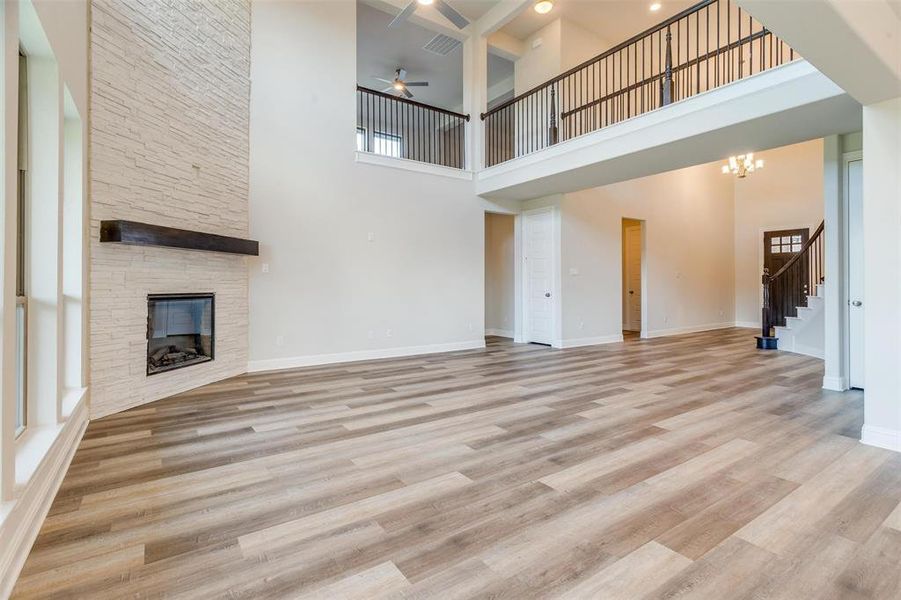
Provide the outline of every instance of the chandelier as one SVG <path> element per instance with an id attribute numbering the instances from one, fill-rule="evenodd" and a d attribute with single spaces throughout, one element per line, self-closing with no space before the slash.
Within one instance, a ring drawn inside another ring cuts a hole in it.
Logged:
<path id="1" fill-rule="evenodd" d="M 764 168 L 764 161 L 761 159 L 754 159 L 753 153 L 748 153 L 729 157 L 728 164 L 722 165 L 722 174 L 733 174 L 740 178 L 744 178 L 755 171 Z"/>

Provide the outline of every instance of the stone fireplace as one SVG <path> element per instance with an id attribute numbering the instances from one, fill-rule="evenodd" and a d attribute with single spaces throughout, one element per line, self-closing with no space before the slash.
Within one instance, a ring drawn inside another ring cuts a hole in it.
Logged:
<path id="1" fill-rule="evenodd" d="M 214 293 L 202 294 L 148 294 L 147 341 L 147 375 L 153 375 L 213 360 L 214 356 L 215 325 L 214 312 Z"/>

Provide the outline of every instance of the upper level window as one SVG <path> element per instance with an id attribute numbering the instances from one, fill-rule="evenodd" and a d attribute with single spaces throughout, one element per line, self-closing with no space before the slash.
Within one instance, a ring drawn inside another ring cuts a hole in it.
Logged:
<path id="1" fill-rule="evenodd" d="M 27 425 L 27 396 L 26 392 L 27 370 L 27 281 L 26 264 L 28 197 L 27 177 L 29 129 L 28 106 L 27 63 L 25 55 L 19 52 L 18 104 L 18 136 L 17 159 L 18 167 L 17 190 L 17 251 L 16 274 L 16 312 L 15 316 L 16 330 L 16 411 L 15 430 L 17 436 L 23 432 Z"/>
<path id="2" fill-rule="evenodd" d="M 399 136 L 375 131 L 373 140 L 374 144 L 373 153 L 391 157 L 400 158 L 402 154 L 402 138 Z"/>

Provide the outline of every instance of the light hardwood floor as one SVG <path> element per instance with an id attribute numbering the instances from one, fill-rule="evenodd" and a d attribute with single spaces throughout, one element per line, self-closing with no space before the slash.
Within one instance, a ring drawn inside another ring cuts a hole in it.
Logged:
<path id="1" fill-rule="evenodd" d="M 738 329 L 561 351 L 491 339 L 486 350 L 245 375 L 91 423 L 16 587 L 14 597 L 329 598 L 790 598 L 900 598 L 901 590 L 901 455 L 859 444 L 862 395 L 821 391 L 822 362 L 797 355 L 755 351 L 752 332 Z"/>

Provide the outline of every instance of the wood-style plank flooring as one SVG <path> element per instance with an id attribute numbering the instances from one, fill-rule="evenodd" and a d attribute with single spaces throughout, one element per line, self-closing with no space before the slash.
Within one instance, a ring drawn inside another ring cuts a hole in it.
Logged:
<path id="1" fill-rule="evenodd" d="M 859 444 L 862 395 L 821 391 L 822 361 L 785 353 L 755 351 L 752 331 L 738 329 L 565 350 L 492 339 L 484 350 L 246 375 L 92 422 L 14 590 L 17 598 L 509 598 L 729 598 L 900 598 L 901 589 L 901 455 Z"/>

